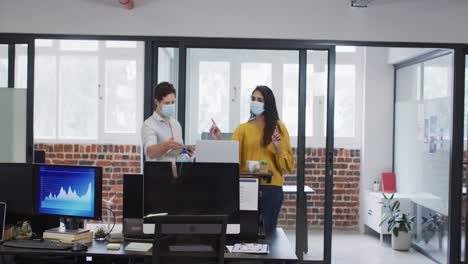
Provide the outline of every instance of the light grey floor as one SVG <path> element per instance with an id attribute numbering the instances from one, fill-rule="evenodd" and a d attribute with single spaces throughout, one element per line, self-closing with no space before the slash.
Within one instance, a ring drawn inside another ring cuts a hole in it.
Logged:
<path id="1" fill-rule="evenodd" d="M 382 264 L 398 264 L 402 263 L 421 264 L 428 264 L 435 263 L 428 258 L 412 249 L 408 252 L 401 252 L 392 250 L 388 241 L 381 246 L 378 236 L 368 234 L 364 234 L 354 231 L 344 231 L 334 230 L 332 241 L 332 264 L 359 264 L 363 263 Z M 303 258 L 307 260 L 318 260 L 323 259 L 323 231 L 317 230 L 311 230 L 309 233 L 309 253 Z M 295 247 L 295 230 L 284 230 L 293 247 Z"/>

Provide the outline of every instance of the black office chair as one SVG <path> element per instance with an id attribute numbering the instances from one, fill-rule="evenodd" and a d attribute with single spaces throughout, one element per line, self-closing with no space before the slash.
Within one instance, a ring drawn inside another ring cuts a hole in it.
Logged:
<path id="1" fill-rule="evenodd" d="M 146 223 L 155 223 L 155 232 L 153 244 L 152 264 L 179 263 L 189 264 L 202 263 L 224 264 L 224 252 L 226 236 L 227 219 L 227 215 L 182 215 L 178 216 L 156 216 L 146 219 Z"/>

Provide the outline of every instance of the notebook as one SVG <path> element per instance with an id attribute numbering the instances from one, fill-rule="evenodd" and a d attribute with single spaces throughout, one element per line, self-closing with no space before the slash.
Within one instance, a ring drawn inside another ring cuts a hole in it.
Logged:
<path id="1" fill-rule="evenodd" d="M 125 250 L 129 251 L 133 251 L 146 252 L 152 248 L 153 244 L 151 243 L 144 243 L 130 242 L 125 248 Z"/>

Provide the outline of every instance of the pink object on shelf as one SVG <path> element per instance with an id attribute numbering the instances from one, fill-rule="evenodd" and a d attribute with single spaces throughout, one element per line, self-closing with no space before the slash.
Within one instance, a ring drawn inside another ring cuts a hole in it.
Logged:
<path id="1" fill-rule="evenodd" d="M 383 173 L 382 174 L 382 191 L 386 193 L 392 193 L 396 192 L 396 181 L 395 174 L 392 172 L 385 172 Z"/>
<path id="2" fill-rule="evenodd" d="M 123 5 L 126 9 L 133 9 L 134 5 L 134 1 L 132 0 L 119 0 L 119 3 Z"/>

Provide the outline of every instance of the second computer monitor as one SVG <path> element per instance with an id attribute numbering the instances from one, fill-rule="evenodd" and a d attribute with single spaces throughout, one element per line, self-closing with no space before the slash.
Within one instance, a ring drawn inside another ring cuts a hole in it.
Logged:
<path id="1" fill-rule="evenodd" d="M 239 222 L 239 165 L 236 163 L 178 163 L 173 167 L 171 162 L 146 162 L 144 170 L 144 215 L 163 213 L 171 215 L 229 215 L 229 222 Z"/>
<path id="2" fill-rule="evenodd" d="M 35 193 L 35 211 L 40 214 L 55 215 L 80 218 L 93 219 L 101 219 L 102 197 L 102 168 L 96 167 L 73 166 L 53 165 L 35 165 L 34 185 Z"/>
<path id="3" fill-rule="evenodd" d="M 0 163 L 0 202 L 5 202 L 8 207 L 8 213 L 10 214 L 25 216 L 30 216 L 33 212 L 33 198 L 32 194 L 33 186 L 32 178 L 33 172 L 33 165 L 24 163 Z"/>

